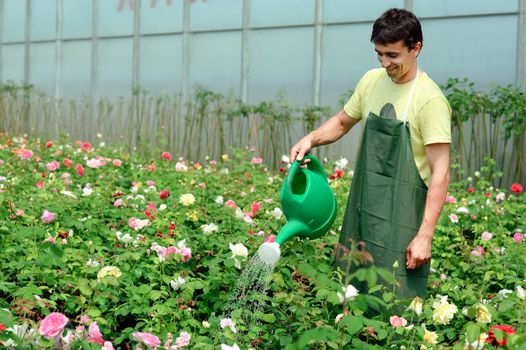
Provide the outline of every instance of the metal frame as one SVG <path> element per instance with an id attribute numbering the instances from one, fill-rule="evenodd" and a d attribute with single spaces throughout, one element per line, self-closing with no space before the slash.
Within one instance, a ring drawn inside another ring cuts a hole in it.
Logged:
<path id="1" fill-rule="evenodd" d="M 184 0 L 183 11 L 183 22 L 182 31 L 150 34 L 141 34 L 140 22 L 141 18 L 141 0 L 135 0 L 133 27 L 133 33 L 128 35 L 98 36 L 99 18 L 99 0 L 92 0 L 92 30 L 91 37 L 67 38 L 62 38 L 63 0 L 56 0 L 56 38 L 51 40 L 37 40 L 31 41 L 30 33 L 31 25 L 31 6 L 32 0 L 25 0 L 25 22 L 24 27 L 25 33 L 23 41 L 4 42 L 3 26 L 0 30 L 0 58 L 4 46 L 11 45 L 24 44 L 24 83 L 29 83 L 31 74 L 30 55 L 30 45 L 36 43 L 55 43 L 56 50 L 55 59 L 55 97 L 62 97 L 62 74 L 63 46 L 64 42 L 91 40 L 91 93 L 92 113 L 95 113 L 95 104 L 98 98 L 98 41 L 107 39 L 124 38 L 133 38 L 132 88 L 140 87 L 140 43 L 142 37 L 182 35 L 182 76 L 179 88 L 184 100 L 189 95 L 191 38 L 193 34 L 202 33 L 235 32 L 241 32 L 242 41 L 241 46 L 241 66 L 240 97 L 243 102 L 249 102 L 250 48 L 250 32 L 269 29 L 314 28 L 313 72 L 312 103 L 319 106 L 321 93 L 323 31 L 325 27 L 333 26 L 372 23 L 374 20 L 333 22 L 323 23 L 323 0 L 315 0 L 315 18 L 314 23 L 294 25 L 262 26 L 250 26 L 250 18 L 251 0 L 243 0 L 243 20 L 241 28 L 234 28 L 211 30 L 190 30 L 190 22 L 191 0 Z M 526 0 L 518 0 L 518 7 L 516 12 L 504 12 L 483 14 L 421 17 L 420 20 L 433 20 L 459 18 L 474 18 L 504 16 L 517 16 L 516 86 L 526 88 Z M 413 10 L 413 0 L 404 0 L 404 9 Z M 0 17 L 4 12 L 4 0 L 0 0 Z M 2 67 L 0 67 L 0 82 L 3 77 Z"/>

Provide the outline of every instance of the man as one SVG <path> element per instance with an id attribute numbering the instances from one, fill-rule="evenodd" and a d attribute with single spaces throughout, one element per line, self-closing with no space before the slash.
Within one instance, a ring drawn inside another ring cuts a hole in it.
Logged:
<path id="1" fill-rule="evenodd" d="M 424 297 L 426 293 L 433 234 L 444 203 L 449 182 L 449 145 L 451 141 L 451 109 L 439 87 L 418 67 L 417 58 L 422 48 L 423 38 L 420 23 L 414 14 L 404 9 L 390 9 L 374 22 L 371 38 L 382 68 L 369 70 L 360 80 L 352 96 L 341 111 L 326 121 L 321 126 L 304 137 L 290 149 L 290 160 L 300 160 L 315 147 L 337 141 L 362 119 L 366 119 L 361 143 L 339 243 L 348 250 L 353 242 L 364 242 L 365 250 L 371 254 L 376 266 L 391 269 L 397 260 L 399 266 L 396 277 L 400 284 L 397 293 L 400 298 Z M 341 254 L 342 249 L 337 250 L 336 261 L 338 265 L 345 269 L 347 258 Z"/>

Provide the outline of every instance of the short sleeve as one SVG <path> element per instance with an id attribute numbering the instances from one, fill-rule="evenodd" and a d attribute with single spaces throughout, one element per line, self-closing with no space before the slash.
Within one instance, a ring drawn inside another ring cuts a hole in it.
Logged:
<path id="1" fill-rule="evenodd" d="M 362 105 L 364 102 L 364 93 L 369 82 L 370 81 L 371 71 L 369 71 L 362 77 L 356 86 L 356 88 L 348 101 L 344 106 L 344 110 L 347 115 L 355 119 L 362 119 Z"/>
<path id="2" fill-rule="evenodd" d="M 451 109 L 445 97 L 441 96 L 436 96 L 428 101 L 421 109 L 419 113 L 419 120 L 418 124 L 422 137 L 424 145 L 427 145 L 437 143 L 451 143 Z"/>

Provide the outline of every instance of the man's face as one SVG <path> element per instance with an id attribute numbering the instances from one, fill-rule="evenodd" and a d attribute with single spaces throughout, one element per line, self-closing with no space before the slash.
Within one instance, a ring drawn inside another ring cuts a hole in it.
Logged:
<path id="1" fill-rule="evenodd" d="M 413 79 L 415 73 L 414 68 L 416 68 L 416 57 L 417 57 L 421 47 L 421 43 L 417 43 L 414 49 L 409 49 L 402 40 L 395 43 L 385 44 L 375 43 L 375 50 L 377 53 L 377 57 L 383 68 L 385 68 L 388 75 L 394 83 L 404 83 Z"/>

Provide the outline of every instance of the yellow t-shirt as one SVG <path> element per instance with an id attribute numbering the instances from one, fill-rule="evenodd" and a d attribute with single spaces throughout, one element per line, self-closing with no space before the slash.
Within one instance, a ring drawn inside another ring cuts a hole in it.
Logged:
<path id="1" fill-rule="evenodd" d="M 408 116 L 412 149 L 416 165 L 422 179 L 428 186 L 431 173 L 424 146 L 435 143 L 451 143 L 451 109 L 447 100 L 440 89 L 425 72 L 420 72 L 409 109 Z M 395 84 L 389 77 L 384 68 L 377 68 L 369 71 L 362 77 L 351 97 L 344 107 L 345 113 L 352 118 L 361 119 L 368 116 L 369 112 L 379 115 L 382 108 L 387 102 L 393 104 L 396 112 L 397 119 L 402 120 L 405 112 L 413 81 L 402 84 Z"/>

